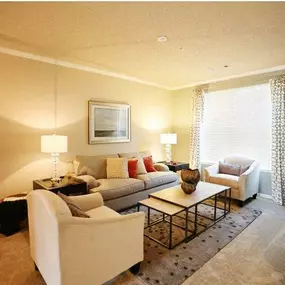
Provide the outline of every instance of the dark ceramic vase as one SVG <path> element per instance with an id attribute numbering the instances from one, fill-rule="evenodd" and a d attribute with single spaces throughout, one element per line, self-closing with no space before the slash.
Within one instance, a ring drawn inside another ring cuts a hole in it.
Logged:
<path id="1" fill-rule="evenodd" d="M 195 170 L 189 169 L 183 169 L 181 172 L 181 178 L 183 181 L 183 183 L 181 185 L 182 190 L 187 194 L 190 194 L 194 192 L 198 183 L 200 180 L 200 173 L 198 169 L 193 169 Z"/>

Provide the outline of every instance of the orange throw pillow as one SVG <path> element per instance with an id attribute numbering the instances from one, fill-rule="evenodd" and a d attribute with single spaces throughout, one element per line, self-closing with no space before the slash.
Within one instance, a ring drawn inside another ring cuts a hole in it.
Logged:
<path id="1" fill-rule="evenodd" d="M 146 156 L 148 157 L 143 157 L 144 164 L 147 172 L 154 172 L 157 170 L 154 167 L 153 163 L 152 156 Z"/>
<path id="2" fill-rule="evenodd" d="M 137 178 L 137 166 L 138 160 L 136 159 L 131 159 L 129 160 L 128 161 L 128 167 L 129 177 L 132 178 Z"/>

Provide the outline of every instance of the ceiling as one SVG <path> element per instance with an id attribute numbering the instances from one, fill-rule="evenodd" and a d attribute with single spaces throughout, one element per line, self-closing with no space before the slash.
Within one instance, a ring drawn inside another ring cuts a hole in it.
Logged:
<path id="1" fill-rule="evenodd" d="M 265 69 L 280 68 L 285 68 L 285 2 L 98 2 L 69 2 L 15 3 L 1 2 L 0 7 L 0 46 L 40 55 L 59 59 L 70 62 L 136 78 L 172 89 L 233 76 L 237 76 Z M 168 41 L 163 43 L 156 41 L 159 35 L 164 35 L 168 36 Z M 230 66 L 225 69 L 224 65 Z"/>

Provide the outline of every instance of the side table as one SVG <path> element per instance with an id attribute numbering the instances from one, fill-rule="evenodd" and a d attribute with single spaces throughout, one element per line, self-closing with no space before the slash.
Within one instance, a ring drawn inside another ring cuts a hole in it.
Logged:
<path id="1" fill-rule="evenodd" d="M 63 179 L 59 182 L 54 184 L 53 185 L 49 177 L 48 179 L 34 180 L 33 183 L 33 190 L 39 189 L 43 189 L 51 191 L 56 194 L 59 192 L 63 193 L 63 194 L 68 196 L 71 195 L 81 195 L 88 194 L 88 190 L 87 183 L 84 181 L 80 179 L 74 178 L 73 177 L 72 182 L 68 180 Z"/>
<path id="2" fill-rule="evenodd" d="M 173 161 L 168 163 L 165 161 L 160 161 L 157 163 L 162 163 L 168 166 L 169 170 L 176 172 L 181 170 L 184 169 L 188 169 L 189 167 L 189 163 L 183 162 L 175 162 Z"/>

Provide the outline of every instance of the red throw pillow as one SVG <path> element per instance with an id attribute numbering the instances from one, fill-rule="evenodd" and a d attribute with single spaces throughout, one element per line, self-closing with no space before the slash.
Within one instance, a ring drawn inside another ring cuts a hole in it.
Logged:
<path id="1" fill-rule="evenodd" d="M 131 159 L 129 160 L 128 161 L 128 167 L 129 177 L 132 178 L 137 178 L 137 166 L 138 160 L 136 159 Z"/>
<path id="2" fill-rule="evenodd" d="M 152 156 L 146 156 L 148 157 L 143 157 L 144 164 L 147 172 L 154 172 L 157 170 L 154 167 L 153 163 Z"/>

